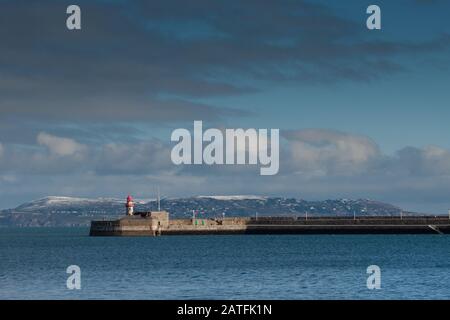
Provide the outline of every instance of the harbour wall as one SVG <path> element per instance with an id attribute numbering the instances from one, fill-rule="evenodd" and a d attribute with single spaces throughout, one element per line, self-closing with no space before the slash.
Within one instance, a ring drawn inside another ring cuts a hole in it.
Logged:
<path id="1" fill-rule="evenodd" d="M 244 234 L 450 234 L 450 219 L 446 217 L 420 216 L 422 217 L 367 217 L 354 219 L 346 217 L 315 217 L 311 218 L 301 217 L 276 217 L 244 218 L 202 219 L 183 219 L 165 220 L 163 224 L 158 218 L 123 218 L 118 220 L 104 221 L 92 221 L 90 235 L 95 236 L 147 236 L 172 235 Z"/>

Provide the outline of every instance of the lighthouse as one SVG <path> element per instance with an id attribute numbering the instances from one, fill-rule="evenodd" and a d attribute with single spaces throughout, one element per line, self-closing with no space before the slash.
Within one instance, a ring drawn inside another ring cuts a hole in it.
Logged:
<path id="1" fill-rule="evenodd" d="M 133 210 L 134 204 L 133 199 L 129 194 L 126 201 L 126 214 L 130 216 L 134 215 L 133 214 Z"/>

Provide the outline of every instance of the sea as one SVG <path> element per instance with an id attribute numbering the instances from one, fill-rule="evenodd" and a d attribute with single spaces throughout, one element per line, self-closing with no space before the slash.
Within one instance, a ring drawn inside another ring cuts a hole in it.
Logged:
<path id="1" fill-rule="evenodd" d="M 0 232 L 0 299 L 235 299 L 450 299 L 450 236 L 446 235 L 236 235 L 136 237 L 88 237 L 89 228 L 2 228 Z"/>

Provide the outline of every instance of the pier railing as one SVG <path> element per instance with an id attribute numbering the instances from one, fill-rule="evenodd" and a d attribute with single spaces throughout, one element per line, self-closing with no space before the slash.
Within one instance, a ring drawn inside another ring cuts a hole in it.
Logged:
<path id="1" fill-rule="evenodd" d="M 306 216 L 267 216 L 253 217 L 249 219 L 249 224 L 325 224 L 371 224 L 381 224 L 385 225 L 390 224 L 421 224 L 425 225 L 432 224 L 449 224 L 450 218 L 447 216 L 415 215 L 417 216 L 355 216 L 357 217 L 349 216 Z"/>

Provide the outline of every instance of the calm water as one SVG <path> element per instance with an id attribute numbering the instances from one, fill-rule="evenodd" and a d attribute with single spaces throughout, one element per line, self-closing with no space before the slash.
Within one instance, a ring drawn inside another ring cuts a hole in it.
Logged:
<path id="1" fill-rule="evenodd" d="M 88 238 L 88 229 L 0 229 L 0 299 L 236 299 L 450 299 L 450 237 L 436 235 L 396 236 L 300 236 L 295 235 L 269 236 L 189 236 L 146 238 Z M 66 285 L 66 267 L 74 264 L 81 267 L 82 290 L 67 290 Z M 366 268 L 371 264 L 379 265 L 382 273 L 380 290 L 368 290 L 366 286 Z"/>

